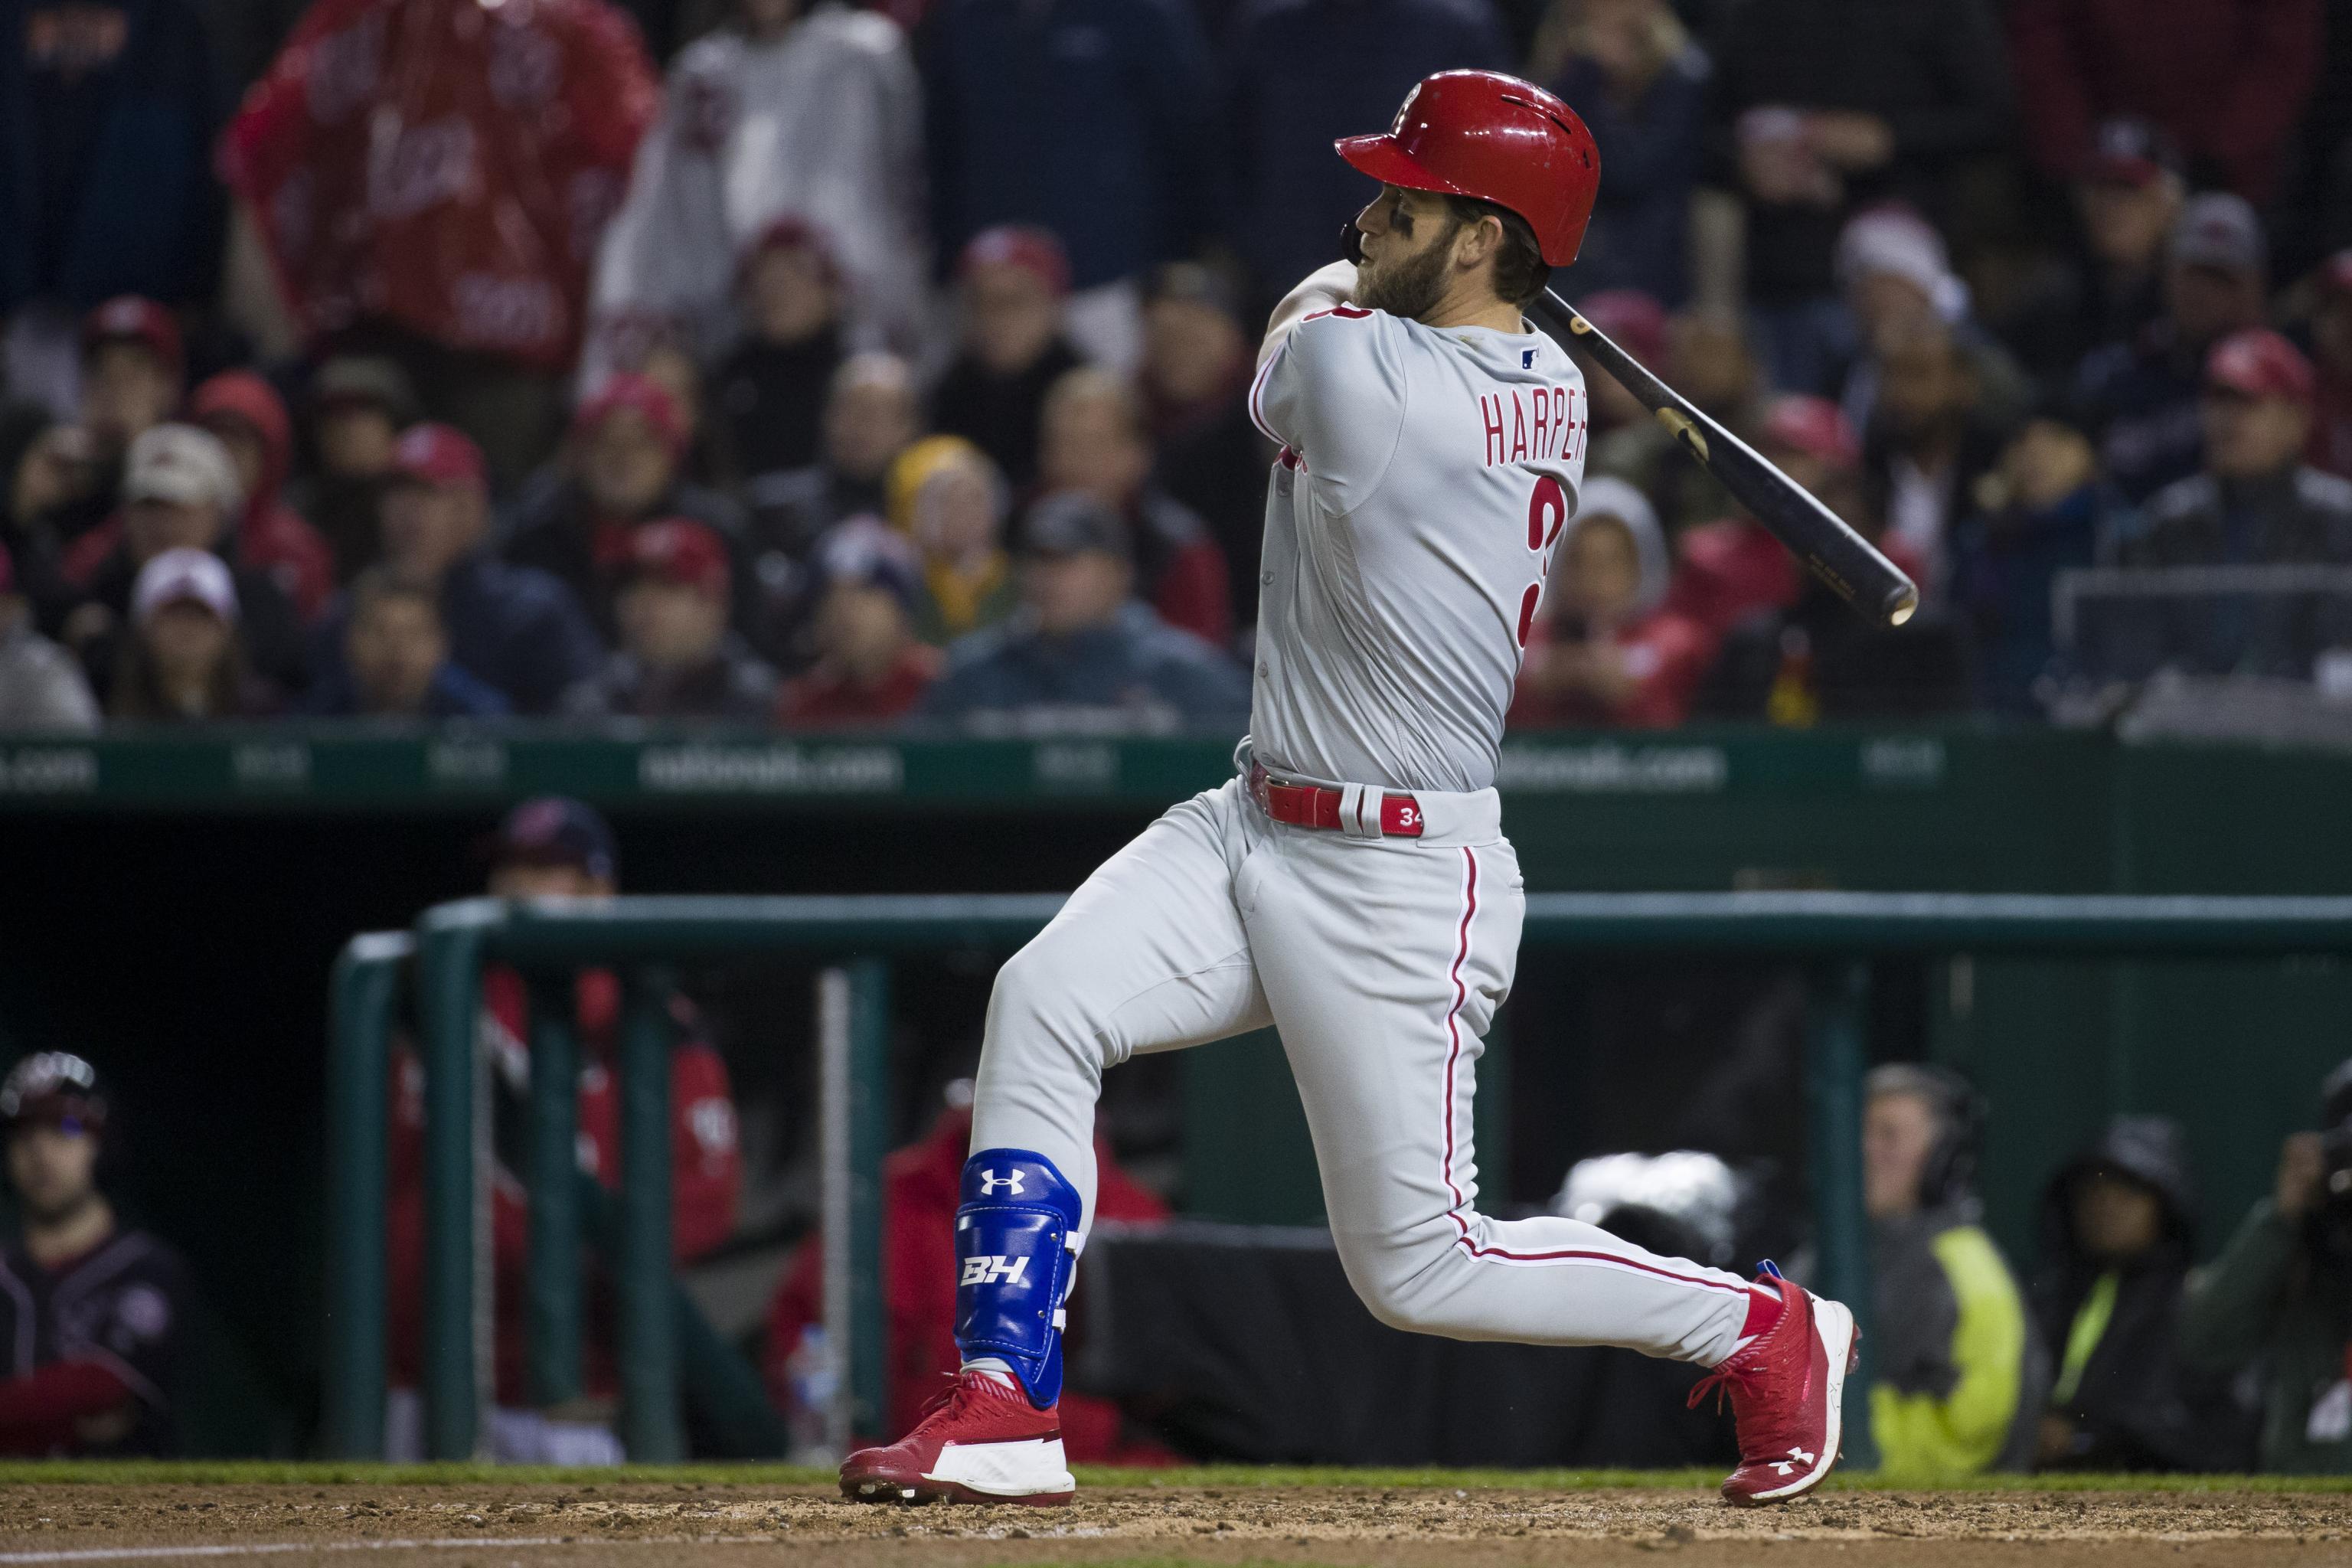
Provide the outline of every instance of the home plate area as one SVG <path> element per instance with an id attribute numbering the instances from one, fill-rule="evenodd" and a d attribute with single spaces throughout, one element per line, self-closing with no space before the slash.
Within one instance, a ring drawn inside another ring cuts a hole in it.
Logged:
<path id="1" fill-rule="evenodd" d="M 1087 1486 L 1070 1509 L 859 1506 L 845 1502 L 804 1470 L 773 1481 L 615 1481 L 520 1485 L 472 1479 L 324 1482 L 116 1484 L 90 1466 L 72 1484 L 0 1484 L 0 1568 L 253 1559 L 327 1563 L 386 1556 L 456 1568 L 663 1567 L 797 1564 L 1120 1564 L 1127 1568 L 1177 1568 L 1185 1564 L 1546 1564 L 1651 1561 L 1661 1551 L 1691 1562 L 1882 1563 L 2182 1564 L 2352 1561 L 2352 1496 L 2221 1482 L 2210 1490 L 2037 1489 L 1923 1493 L 1832 1489 L 1779 1510 L 1729 1510 L 1694 1477 L 1583 1489 L 1526 1483 L 1448 1485 L 1441 1475 L 1397 1484 L 1204 1484 L 1180 1475 Z"/>

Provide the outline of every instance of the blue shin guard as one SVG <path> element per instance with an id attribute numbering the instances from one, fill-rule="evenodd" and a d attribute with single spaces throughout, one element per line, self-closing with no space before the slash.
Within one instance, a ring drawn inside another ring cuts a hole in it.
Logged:
<path id="1" fill-rule="evenodd" d="M 1082 1210 L 1080 1195 L 1048 1160 L 1030 1151 L 994 1149 L 972 1153 L 963 1169 L 955 1238 L 958 1275 L 955 1339 L 966 1361 L 992 1356 L 1007 1363 L 1032 1404 L 1042 1410 L 1056 1402 L 1063 1379 L 1063 1306 L 1073 1282 Z"/>

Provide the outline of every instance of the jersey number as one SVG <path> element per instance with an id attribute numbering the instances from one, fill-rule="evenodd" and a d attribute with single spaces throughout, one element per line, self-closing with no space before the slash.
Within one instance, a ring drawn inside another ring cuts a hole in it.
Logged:
<path id="1" fill-rule="evenodd" d="M 1536 580 L 1524 592 L 1518 620 L 1517 641 L 1521 650 L 1528 645 L 1550 560 L 1549 547 L 1556 542 L 1568 518 L 1568 506 L 1564 489 L 1556 479 L 1546 475 L 1538 479 L 1530 500 L 1528 517 L 1528 543 L 1530 551 L 1538 556 Z"/>

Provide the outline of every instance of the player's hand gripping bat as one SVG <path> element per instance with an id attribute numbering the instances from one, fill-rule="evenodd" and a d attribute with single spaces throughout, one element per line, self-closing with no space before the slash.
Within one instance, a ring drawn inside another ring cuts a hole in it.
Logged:
<path id="1" fill-rule="evenodd" d="M 1686 450 L 1811 570 L 1859 613 L 1878 625 L 1900 626 L 1917 607 L 1918 589 L 1898 567 L 1822 503 L 1736 436 L 1664 384 L 1548 288 L 1525 310 L 1557 342 L 1577 344 L 1646 406 Z"/>

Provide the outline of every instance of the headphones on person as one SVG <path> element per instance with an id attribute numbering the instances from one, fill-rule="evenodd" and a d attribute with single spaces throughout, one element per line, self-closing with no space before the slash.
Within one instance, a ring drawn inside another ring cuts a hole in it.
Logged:
<path id="1" fill-rule="evenodd" d="M 1938 1207 L 1974 1195 L 1988 1112 L 1987 1102 L 1967 1078 L 1955 1069 L 1937 1064 L 1898 1063 L 1874 1068 L 1865 1080 L 1865 1099 L 1893 1092 L 1916 1095 L 1934 1108 L 1940 1131 L 1922 1168 L 1918 1197 L 1923 1207 Z"/>

